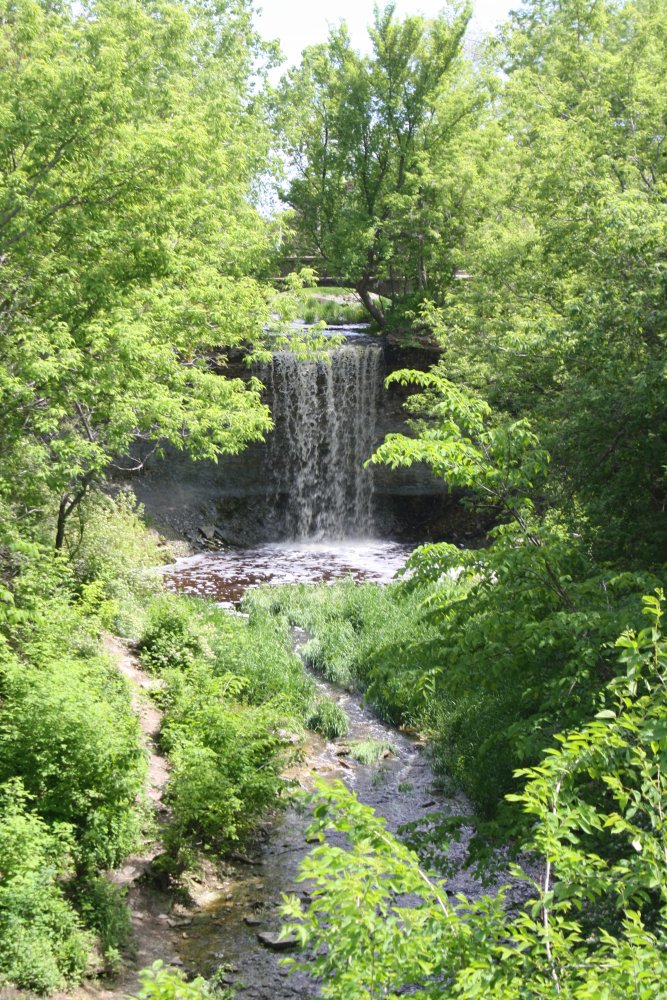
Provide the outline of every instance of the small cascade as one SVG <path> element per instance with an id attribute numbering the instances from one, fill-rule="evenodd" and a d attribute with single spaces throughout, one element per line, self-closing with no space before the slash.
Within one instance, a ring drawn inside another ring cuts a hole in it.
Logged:
<path id="1" fill-rule="evenodd" d="M 381 345 L 365 342 L 348 343 L 331 352 L 329 359 L 304 363 L 288 352 L 277 353 L 262 375 L 275 426 L 268 442 L 265 469 L 273 485 L 275 513 L 286 537 L 299 540 L 369 536 L 373 534 L 373 475 L 364 465 L 377 445 L 377 417 L 383 370 Z"/>

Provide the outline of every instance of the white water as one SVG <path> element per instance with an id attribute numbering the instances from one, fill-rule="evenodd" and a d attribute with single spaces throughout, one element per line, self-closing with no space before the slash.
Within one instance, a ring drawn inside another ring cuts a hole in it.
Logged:
<path id="1" fill-rule="evenodd" d="M 240 601 L 246 590 L 263 585 L 330 582 L 343 578 L 387 584 L 403 566 L 413 546 L 379 539 L 346 539 L 339 541 L 270 543 L 246 549 L 230 549 L 184 557 L 165 569 L 165 578 L 168 584 L 176 589 L 194 596 L 213 598 L 220 605 L 230 607 Z"/>
<path id="2" fill-rule="evenodd" d="M 364 465 L 378 443 L 377 418 L 382 379 L 382 349 L 377 343 L 357 343 L 332 350 L 329 360 L 305 363 L 289 352 L 277 353 L 262 375 L 275 426 L 268 443 L 266 467 L 273 480 L 276 507 L 280 512 L 285 537 L 300 540 L 338 539 L 373 535 L 373 476 Z"/>

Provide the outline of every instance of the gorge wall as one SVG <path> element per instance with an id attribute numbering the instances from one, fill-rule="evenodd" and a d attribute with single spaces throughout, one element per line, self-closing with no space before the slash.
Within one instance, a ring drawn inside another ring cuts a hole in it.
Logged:
<path id="1" fill-rule="evenodd" d="M 219 462 L 193 462 L 174 449 L 148 464 L 147 469 L 130 483 L 160 530 L 173 537 L 184 537 L 194 545 L 217 540 L 235 545 L 249 545 L 271 540 L 381 536 L 414 541 L 445 539 L 464 542 L 474 531 L 445 486 L 424 466 L 395 470 L 363 464 L 387 433 L 407 430 L 402 405 L 410 390 L 397 386 L 383 387 L 388 373 L 400 367 L 427 368 L 435 361 L 432 351 L 416 349 L 405 351 L 385 343 L 383 339 L 354 332 L 332 353 L 330 361 L 301 362 L 288 352 L 277 353 L 270 363 L 253 369 L 265 386 L 265 400 L 271 408 L 275 426 L 265 443 L 251 445 L 240 455 L 223 457 Z"/>

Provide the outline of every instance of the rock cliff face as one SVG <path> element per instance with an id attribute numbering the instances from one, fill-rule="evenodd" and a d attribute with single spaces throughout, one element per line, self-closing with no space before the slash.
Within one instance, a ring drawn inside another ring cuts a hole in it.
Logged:
<path id="1" fill-rule="evenodd" d="M 194 462 L 172 449 L 131 484 L 160 529 L 173 536 L 184 537 L 194 544 L 210 543 L 216 539 L 240 546 L 288 538 L 336 538 L 374 535 L 410 540 L 438 539 L 467 540 L 471 533 L 469 519 L 463 518 L 457 501 L 425 466 L 393 471 L 380 466 L 363 467 L 365 461 L 388 432 L 407 431 L 402 405 L 410 390 L 396 386 L 384 389 L 385 376 L 399 367 L 427 369 L 435 360 L 432 352 L 415 348 L 405 352 L 379 339 L 356 334 L 332 354 L 331 363 L 299 363 L 289 353 L 275 355 L 273 362 L 254 371 L 266 386 L 265 395 L 276 425 L 265 443 L 252 445 L 240 455 L 223 457 L 219 463 Z"/>

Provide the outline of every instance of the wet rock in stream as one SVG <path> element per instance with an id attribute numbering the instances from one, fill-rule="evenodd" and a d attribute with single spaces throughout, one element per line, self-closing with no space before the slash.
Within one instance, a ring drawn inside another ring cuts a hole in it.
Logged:
<path id="1" fill-rule="evenodd" d="M 280 933 L 264 932 L 257 932 L 257 938 L 260 943 L 273 951 L 280 952 L 291 950 L 296 947 L 298 942 L 296 935 L 292 934 L 281 936 Z"/>

